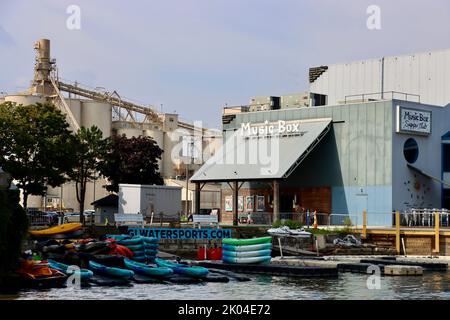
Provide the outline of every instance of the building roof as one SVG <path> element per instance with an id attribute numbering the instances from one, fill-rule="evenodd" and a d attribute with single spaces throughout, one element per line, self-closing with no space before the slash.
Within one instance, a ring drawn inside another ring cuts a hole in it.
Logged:
<path id="1" fill-rule="evenodd" d="M 229 137 L 225 141 L 223 145 L 214 156 L 207 161 L 194 175 L 190 181 L 195 182 L 243 181 L 277 179 L 287 178 L 321 140 L 329 130 L 331 125 L 331 118 L 321 118 L 317 119 L 269 122 L 254 124 L 244 124 Z M 283 130 L 281 125 L 285 126 Z"/>
<path id="2" fill-rule="evenodd" d="M 111 194 L 107 196 L 97 200 L 90 204 L 98 207 L 118 207 L 119 199 L 119 197 L 118 196 L 114 194 Z"/>

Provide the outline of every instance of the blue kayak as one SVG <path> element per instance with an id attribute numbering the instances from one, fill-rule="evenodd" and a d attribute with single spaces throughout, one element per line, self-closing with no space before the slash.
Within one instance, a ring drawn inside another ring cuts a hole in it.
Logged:
<path id="1" fill-rule="evenodd" d="M 272 244 L 270 243 L 262 243 L 264 244 L 244 245 L 240 246 L 225 244 L 222 245 L 223 250 L 230 251 L 254 251 L 271 249 L 272 248 Z"/>
<path id="2" fill-rule="evenodd" d="M 131 237 L 128 235 L 122 234 L 120 235 L 106 234 L 106 238 L 109 238 L 114 239 L 118 241 L 126 239 L 130 239 Z"/>
<path id="3" fill-rule="evenodd" d="M 129 259 L 124 259 L 125 266 L 137 274 L 153 277 L 169 277 L 174 273 L 172 269 L 167 267 L 152 267 L 143 263 L 136 262 Z"/>
<path id="4" fill-rule="evenodd" d="M 248 257 L 236 257 L 226 256 L 224 255 L 222 260 L 224 263 L 241 264 L 265 264 L 270 263 L 271 259 L 271 256 Z"/>
<path id="5" fill-rule="evenodd" d="M 157 254 L 157 250 L 145 250 L 145 255 L 148 256 L 156 256 Z"/>
<path id="6" fill-rule="evenodd" d="M 151 260 L 148 256 L 147 258 L 144 254 L 144 256 L 133 256 L 131 259 L 138 262 L 145 262 Z"/>
<path id="7" fill-rule="evenodd" d="M 53 269 L 55 269 L 66 274 L 67 275 L 79 275 L 81 280 L 85 280 L 89 279 L 93 277 L 93 273 L 91 270 L 85 269 L 81 269 L 77 270 L 71 269 L 69 265 L 64 264 L 50 259 L 47 259 L 49 267 Z"/>
<path id="8" fill-rule="evenodd" d="M 140 237 L 146 245 L 147 244 L 158 244 L 159 240 L 158 238 L 150 237 Z"/>
<path id="9" fill-rule="evenodd" d="M 134 276 L 134 272 L 133 271 L 119 268 L 112 267 L 108 267 L 93 261 L 89 261 L 89 268 L 96 273 L 108 276 L 117 277 L 121 278 L 128 279 L 132 278 Z"/>
<path id="10" fill-rule="evenodd" d="M 133 237 L 132 239 L 128 239 L 120 240 L 117 242 L 119 245 L 129 246 L 134 245 L 141 245 L 143 243 L 143 239 L 140 237 Z"/>
<path id="11" fill-rule="evenodd" d="M 159 244 L 157 243 L 148 243 L 144 242 L 144 248 L 150 250 L 157 250 L 159 248 Z"/>
<path id="12" fill-rule="evenodd" d="M 143 251 L 145 247 L 144 246 L 143 244 L 138 244 L 136 245 L 126 245 L 127 248 L 134 252 L 137 251 Z"/>
<path id="13" fill-rule="evenodd" d="M 172 269 L 176 274 L 180 274 L 192 277 L 199 278 L 207 276 L 208 272 L 209 272 L 207 268 L 202 267 L 198 266 L 190 266 L 182 264 L 172 262 L 156 258 L 155 261 L 156 264 L 161 267 L 167 267 Z"/>
<path id="14" fill-rule="evenodd" d="M 223 250 L 223 256 L 236 257 L 251 257 L 270 256 L 271 254 L 271 250 L 269 249 L 265 250 L 251 251 L 233 251 Z"/>

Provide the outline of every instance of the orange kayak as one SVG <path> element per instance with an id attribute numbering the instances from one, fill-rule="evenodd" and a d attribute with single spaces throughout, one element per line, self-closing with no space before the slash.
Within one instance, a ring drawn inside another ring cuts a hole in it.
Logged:
<path id="1" fill-rule="evenodd" d="M 30 231 L 30 235 L 31 234 L 35 236 L 50 236 L 60 234 L 69 233 L 77 231 L 81 229 L 82 225 L 79 223 L 66 223 L 68 224 L 64 224 L 50 228 L 42 230 L 36 230 Z"/>

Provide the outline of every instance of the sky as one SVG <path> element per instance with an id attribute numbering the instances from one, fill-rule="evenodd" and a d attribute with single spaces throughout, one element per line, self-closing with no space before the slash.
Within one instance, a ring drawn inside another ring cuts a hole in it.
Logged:
<path id="1" fill-rule="evenodd" d="M 46 38 L 51 39 L 52 57 L 56 59 L 60 77 L 94 87 L 102 87 L 110 91 L 116 90 L 121 96 L 146 105 L 153 105 L 159 111 L 179 113 L 180 118 L 191 121 L 203 121 L 205 126 L 220 128 L 222 106 L 247 105 L 251 96 L 289 94 L 308 90 L 308 68 L 315 66 L 386 56 L 450 48 L 450 2 L 446 0 L 398 0 L 394 1 L 380 0 L 187 0 L 142 1 L 134 0 L 0 0 L 0 92 L 14 93 L 27 88 L 33 76 L 34 54 L 33 45 L 37 39 Z M 381 30 L 367 29 L 367 9 L 371 4 L 380 7 Z M 78 5 L 81 13 L 79 30 L 68 30 L 66 23 L 71 14 L 66 11 L 70 5 Z"/>

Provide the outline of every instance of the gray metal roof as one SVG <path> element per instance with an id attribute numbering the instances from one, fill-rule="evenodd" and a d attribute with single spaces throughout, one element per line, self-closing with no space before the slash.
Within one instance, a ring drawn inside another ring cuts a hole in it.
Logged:
<path id="1" fill-rule="evenodd" d="M 262 180 L 287 178 L 321 140 L 330 129 L 332 118 L 315 119 L 291 121 L 287 121 L 283 124 L 297 129 L 289 132 L 277 130 L 279 122 L 251 124 L 252 128 L 259 128 L 263 130 L 271 126 L 274 130 L 271 134 L 266 131 L 256 133 L 248 129 L 250 127 L 242 127 L 225 139 L 223 145 L 191 178 L 191 182 L 224 181 L 235 181 Z"/>

